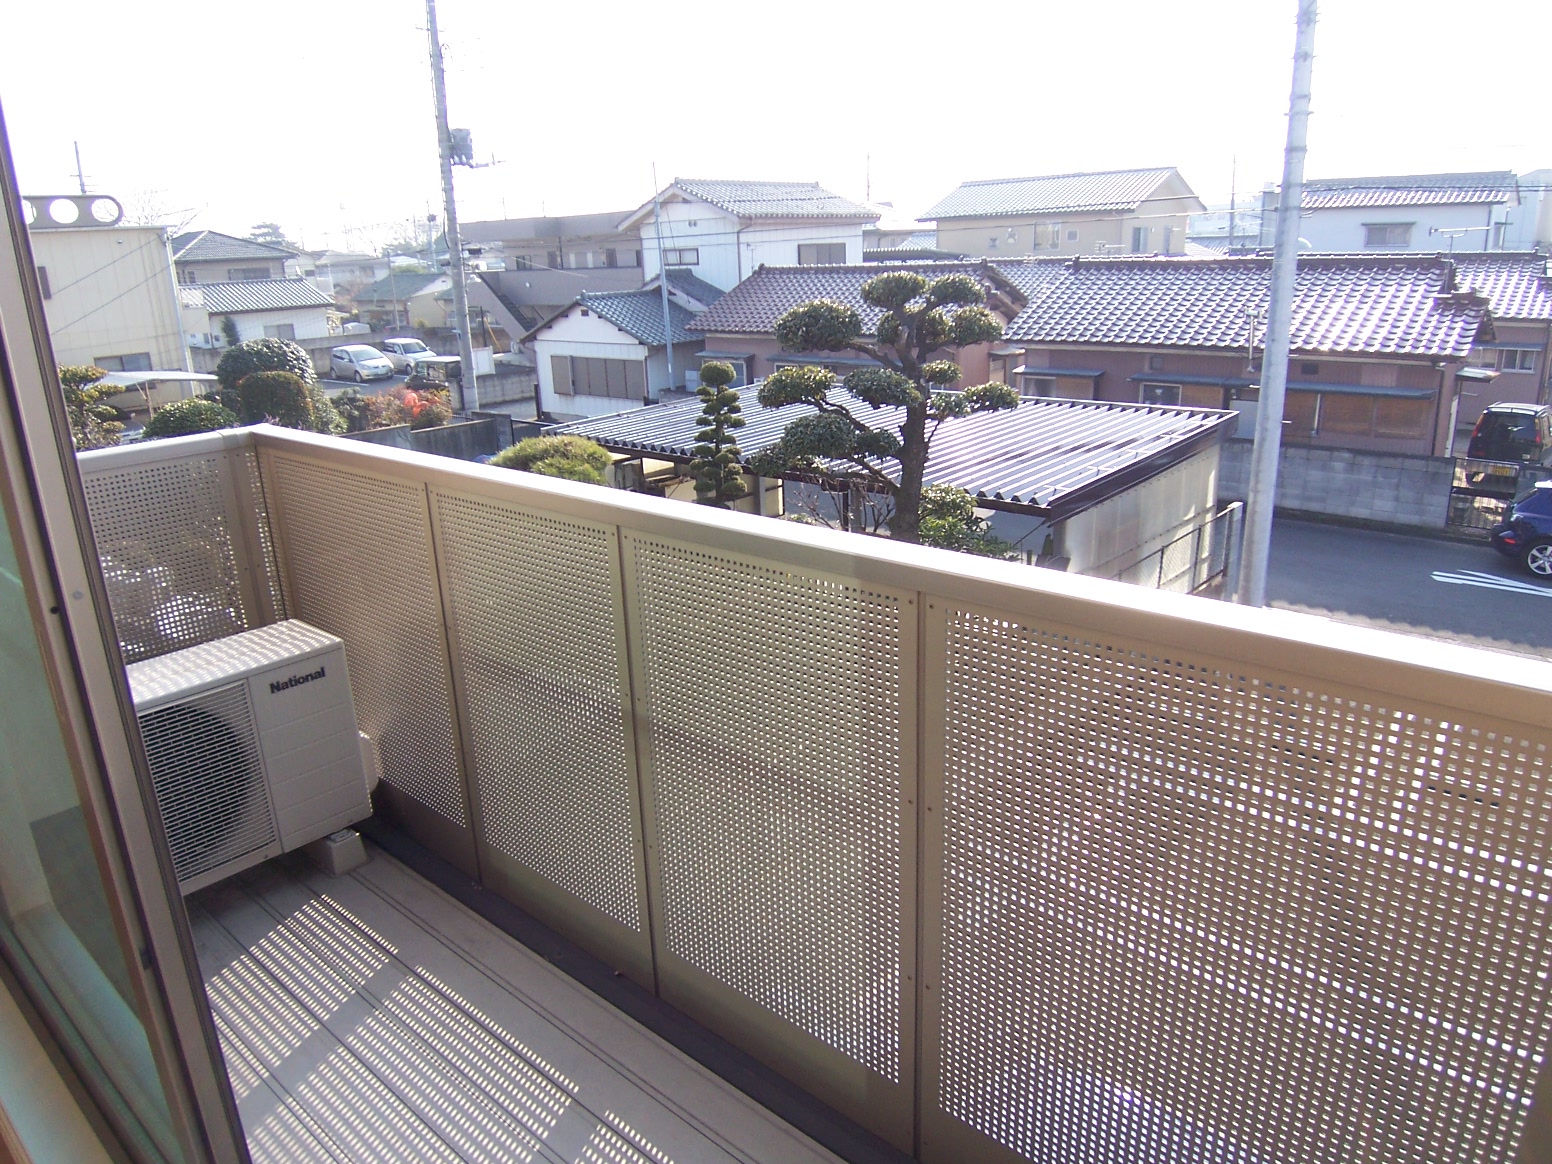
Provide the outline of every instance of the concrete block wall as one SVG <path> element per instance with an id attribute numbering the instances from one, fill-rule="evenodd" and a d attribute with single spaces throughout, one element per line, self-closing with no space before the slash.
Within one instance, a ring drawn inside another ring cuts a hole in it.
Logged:
<path id="1" fill-rule="evenodd" d="M 1454 468 L 1454 460 L 1447 458 L 1291 445 L 1282 446 L 1276 502 L 1277 508 L 1411 526 L 1441 528 L 1445 523 Z M 1224 445 L 1218 485 L 1219 502 L 1246 499 L 1252 441 L 1235 439 Z"/>

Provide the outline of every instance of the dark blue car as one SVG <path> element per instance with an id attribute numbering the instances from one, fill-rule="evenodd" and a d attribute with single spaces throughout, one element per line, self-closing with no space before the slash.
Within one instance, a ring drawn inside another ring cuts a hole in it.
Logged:
<path id="1" fill-rule="evenodd" d="M 1552 481 L 1542 481 L 1518 498 L 1506 514 L 1505 520 L 1491 530 L 1491 544 L 1507 556 L 1518 559 L 1533 574 L 1543 578 L 1552 578 Z"/>

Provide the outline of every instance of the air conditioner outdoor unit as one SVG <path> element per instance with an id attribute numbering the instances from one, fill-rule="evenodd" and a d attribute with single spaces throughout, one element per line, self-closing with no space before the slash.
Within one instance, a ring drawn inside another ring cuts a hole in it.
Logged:
<path id="1" fill-rule="evenodd" d="M 366 818 L 372 812 L 362 738 L 357 730 L 342 640 L 293 619 L 216 640 L 130 665 L 129 683 L 181 891 L 185 894 Z"/>

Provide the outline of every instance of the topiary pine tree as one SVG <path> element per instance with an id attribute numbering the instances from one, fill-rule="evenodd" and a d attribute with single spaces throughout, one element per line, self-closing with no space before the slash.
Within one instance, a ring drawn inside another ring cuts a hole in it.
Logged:
<path id="1" fill-rule="evenodd" d="M 315 428 L 313 405 L 306 386 L 299 377 L 287 371 L 266 371 L 253 373 L 243 378 L 237 386 L 238 414 L 243 424 L 257 424 L 267 422 L 294 429 L 311 430 Z"/>
<path id="2" fill-rule="evenodd" d="M 211 431 L 237 426 L 239 421 L 237 416 L 214 400 L 197 398 L 167 404 L 147 421 L 142 431 L 142 439 L 156 439 Z"/>
<path id="3" fill-rule="evenodd" d="M 748 489 L 740 464 L 741 452 L 733 432 L 745 425 L 738 391 L 730 386 L 736 375 L 731 364 L 719 361 L 702 363 L 697 394 L 702 402 L 701 426 L 693 450 L 695 457 L 690 466 L 698 503 L 723 508 L 746 495 Z"/>
<path id="4" fill-rule="evenodd" d="M 243 378 L 256 372 L 282 371 L 291 373 L 305 384 L 316 383 L 316 373 L 311 359 L 306 350 L 291 341 L 273 338 L 265 338 L 246 341 L 229 348 L 222 356 L 217 366 L 216 374 L 223 393 L 233 393 Z M 222 400 L 229 407 L 233 407 L 231 402 Z"/>
<path id="5" fill-rule="evenodd" d="M 103 368 L 87 366 L 59 366 L 58 372 L 66 407 L 67 417 L 74 445 L 77 450 L 84 451 L 118 445 L 123 427 L 116 410 L 102 402 L 122 389 L 98 383 L 109 373 Z"/>
<path id="6" fill-rule="evenodd" d="M 759 464 L 770 469 L 814 467 L 826 461 L 847 463 L 851 478 L 892 498 L 889 533 L 902 541 L 920 542 L 922 480 L 933 437 L 949 418 L 1017 407 L 1020 398 L 1013 388 L 995 383 L 949 391 L 962 375 L 957 364 L 942 356 L 1002 337 L 1002 324 L 984 305 L 985 293 L 979 282 L 965 274 L 947 275 L 930 282 L 915 272 L 893 271 L 871 278 L 860 288 L 864 302 L 883 311 L 872 342 L 865 340 L 861 315 L 853 307 L 827 300 L 812 301 L 787 311 L 776 323 L 775 334 L 783 349 L 792 352 L 857 352 L 881 365 L 850 372 L 843 383 L 852 400 L 831 398 L 837 379 L 828 369 L 795 365 L 777 370 L 760 386 L 758 398 L 766 408 L 805 403 L 816 411 L 790 422 L 778 444 L 761 456 Z M 874 428 L 866 422 L 857 404 L 876 410 L 890 405 L 902 410 L 898 428 Z M 890 458 L 898 463 L 898 478 L 885 471 Z"/>

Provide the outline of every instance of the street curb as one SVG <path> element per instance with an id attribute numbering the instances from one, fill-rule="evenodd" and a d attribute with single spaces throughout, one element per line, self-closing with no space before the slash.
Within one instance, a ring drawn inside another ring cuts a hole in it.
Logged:
<path id="1" fill-rule="evenodd" d="M 1274 517 L 1304 522 L 1424 538 L 1437 541 L 1491 548 L 1485 533 L 1481 536 L 1453 532 L 1443 527 L 1415 526 L 1313 511 L 1275 507 Z"/>

